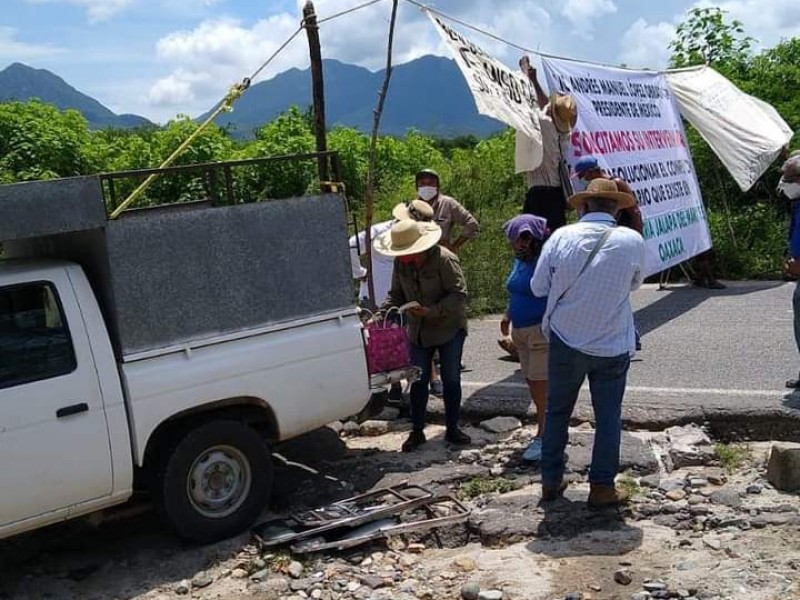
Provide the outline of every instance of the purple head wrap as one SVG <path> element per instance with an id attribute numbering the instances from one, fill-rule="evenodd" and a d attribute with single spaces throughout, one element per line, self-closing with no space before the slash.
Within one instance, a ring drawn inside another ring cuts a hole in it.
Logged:
<path id="1" fill-rule="evenodd" d="M 535 215 L 527 214 L 521 214 L 509 220 L 503 225 L 503 229 L 508 239 L 513 242 L 516 241 L 523 232 L 528 232 L 535 238 L 541 240 L 545 240 L 549 234 L 546 219 Z"/>

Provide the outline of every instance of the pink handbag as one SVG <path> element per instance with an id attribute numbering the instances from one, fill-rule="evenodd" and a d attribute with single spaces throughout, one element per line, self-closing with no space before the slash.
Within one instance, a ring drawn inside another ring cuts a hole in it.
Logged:
<path id="1" fill-rule="evenodd" d="M 406 368 L 411 365 L 409 339 L 405 327 L 388 321 L 388 314 L 382 322 L 378 321 L 369 322 L 366 326 L 366 352 L 369 374 L 376 374 Z"/>

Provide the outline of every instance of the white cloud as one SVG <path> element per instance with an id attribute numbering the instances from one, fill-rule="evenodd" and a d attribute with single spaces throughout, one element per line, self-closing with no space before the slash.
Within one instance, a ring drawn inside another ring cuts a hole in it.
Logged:
<path id="1" fill-rule="evenodd" d="M 594 27 L 597 21 L 605 15 L 612 14 L 617 12 L 617 5 L 611 0 L 567 0 L 562 7 L 561 14 L 571 22 L 574 28 L 576 34 L 591 40 Z"/>
<path id="2" fill-rule="evenodd" d="M 88 19 L 90 23 L 97 23 L 108 20 L 126 9 L 133 4 L 134 0 L 26 0 L 30 3 L 38 4 L 47 3 L 65 3 L 77 6 L 86 9 Z"/>
<path id="3" fill-rule="evenodd" d="M 623 36 L 622 41 L 624 48 L 620 55 L 620 61 L 631 67 L 652 68 L 666 68 L 671 53 L 668 45 L 675 38 L 676 27 L 672 23 L 662 22 L 652 25 L 647 23 L 644 19 L 640 18 L 632 24 Z"/>
<path id="4" fill-rule="evenodd" d="M 249 75 L 265 60 L 297 29 L 304 0 L 297 0 L 297 11 L 292 14 L 285 12 L 248 24 L 238 19 L 220 18 L 204 21 L 191 30 L 173 32 L 159 40 L 156 47 L 159 60 L 170 69 L 170 73 L 153 84 L 147 95 L 151 103 L 164 109 L 170 106 L 183 112 L 202 112 L 220 100 L 230 85 Z M 332 21 L 321 23 L 320 30 L 323 56 L 377 70 L 384 67 L 390 8 L 387 1 Z M 550 49 L 553 41 L 550 15 L 533 0 L 522 0 L 502 11 L 482 0 L 462 0 L 454 11 L 459 18 L 522 45 Z M 403 63 L 427 54 L 450 55 L 425 13 L 405 2 L 400 2 L 393 57 L 395 64 Z M 301 33 L 258 78 L 263 80 L 292 67 L 305 68 L 308 64 L 308 50 L 305 33 Z M 496 57 L 510 65 L 516 65 L 520 52 L 506 45 L 454 24 L 461 31 Z M 355 6 L 359 0 L 315 0 L 315 7 L 319 19 Z"/>
<path id="5" fill-rule="evenodd" d="M 17 39 L 17 30 L 10 27 L 0 27 L 0 60 L 24 61 L 37 59 L 62 52 L 63 50 L 55 46 L 42 44 L 32 44 L 21 41 Z"/>

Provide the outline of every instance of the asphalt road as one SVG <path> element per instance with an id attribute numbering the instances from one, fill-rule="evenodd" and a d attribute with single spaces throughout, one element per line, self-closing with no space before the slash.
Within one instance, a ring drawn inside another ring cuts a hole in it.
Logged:
<path id="1" fill-rule="evenodd" d="M 685 285 L 671 285 L 665 290 L 659 290 L 657 285 L 646 285 L 632 295 L 637 324 L 642 332 L 643 350 L 637 354 L 631 367 L 624 406 L 624 418 L 630 427 L 652 428 L 676 423 L 709 421 L 721 433 L 740 437 L 800 439 L 800 395 L 784 388 L 786 378 L 796 377 L 800 368 L 800 357 L 794 342 L 791 300 L 794 284 L 781 282 L 730 282 L 726 290 L 712 291 Z M 531 417 L 533 412 L 517 363 L 504 360 L 496 341 L 499 334 L 499 316 L 471 321 L 464 359 L 468 370 L 463 373 L 465 413 L 475 418 L 487 415 L 506 414 Z M 587 389 L 583 390 L 576 414 L 582 418 L 591 418 Z"/>

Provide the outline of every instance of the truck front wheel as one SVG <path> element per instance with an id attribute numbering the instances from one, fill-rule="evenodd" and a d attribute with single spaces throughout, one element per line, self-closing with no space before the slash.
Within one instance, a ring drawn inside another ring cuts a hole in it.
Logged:
<path id="1" fill-rule="evenodd" d="M 172 527 L 183 537 L 197 542 L 208 543 L 238 534 L 250 526 L 267 504 L 272 485 L 272 459 L 267 443 L 250 427 L 237 421 L 221 420 L 206 423 L 188 432 L 175 446 L 165 462 L 155 485 L 155 498 L 159 511 Z"/>

